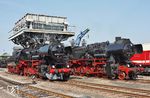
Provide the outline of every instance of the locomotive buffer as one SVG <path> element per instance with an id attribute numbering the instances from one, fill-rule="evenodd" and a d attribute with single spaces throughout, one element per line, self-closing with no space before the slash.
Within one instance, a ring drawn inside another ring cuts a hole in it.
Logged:
<path id="1" fill-rule="evenodd" d="M 69 37 L 74 36 L 74 32 L 69 31 L 68 25 L 66 20 L 68 19 L 66 17 L 52 16 L 36 14 L 31 14 L 27 13 L 27 14 L 15 23 L 15 25 L 11 31 L 11 36 L 9 38 L 12 42 L 18 45 L 20 45 L 24 47 L 25 48 L 33 47 L 37 47 L 39 45 L 44 44 L 48 44 L 53 42 L 58 41 L 60 42 L 68 39 Z"/>

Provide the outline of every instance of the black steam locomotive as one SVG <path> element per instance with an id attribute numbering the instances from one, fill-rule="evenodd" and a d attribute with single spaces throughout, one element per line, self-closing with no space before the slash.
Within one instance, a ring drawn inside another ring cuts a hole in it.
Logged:
<path id="1" fill-rule="evenodd" d="M 65 47 L 60 43 L 57 42 L 49 44 L 40 46 L 34 49 L 29 48 L 27 49 L 23 49 L 17 52 L 14 52 L 14 57 L 16 58 L 15 63 L 16 63 L 16 67 L 14 70 L 13 67 L 9 67 L 9 72 L 16 73 L 24 75 L 32 75 L 37 76 L 43 78 L 47 78 L 51 80 L 55 80 L 57 79 L 64 80 L 68 80 L 70 75 L 70 69 L 66 62 L 67 58 L 67 52 L 65 51 Z"/>
<path id="2" fill-rule="evenodd" d="M 116 37 L 116 39 L 114 43 L 109 44 L 106 51 L 107 55 L 106 72 L 108 76 L 108 77 L 113 78 L 119 77 L 117 78 L 122 79 L 128 78 L 132 79 L 136 79 L 137 75 L 138 69 L 134 68 L 135 67 L 131 62 L 130 58 L 136 53 L 142 53 L 143 49 L 141 44 L 137 44 L 135 45 L 129 40 L 131 39 L 120 38 L 122 37 Z"/>
<path id="3" fill-rule="evenodd" d="M 114 43 L 105 42 L 99 43 L 90 44 L 85 47 L 74 47 L 73 50 L 73 55 L 71 59 L 70 64 L 74 72 L 73 73 L 77 75 L 100 76 L 106 76 L 112 79 L 118 78 L 121 79 L 125 79 L 129 78 L 131 79 L 135 79 L 137 75 L 138 69 L 134 68 L 134 65 L 130 62 L 130 58 L 133 54 L 142 52 L 142 46 L 141 44 L 135 45 L 128 39 L 123 38 L 119 37 L 116 37 L 116 39 Z"/>

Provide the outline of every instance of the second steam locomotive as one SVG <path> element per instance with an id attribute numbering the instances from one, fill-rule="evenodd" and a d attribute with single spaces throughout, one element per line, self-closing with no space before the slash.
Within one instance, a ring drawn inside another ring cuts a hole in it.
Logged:
<path id="1" fill-rule="evenodd" d="M 94 76 L 101 77 L 106 76 L 109 78 L 113 79 L 118 78 L 122 80 L 123 79 L 135 79 L 137 78 L 137 74 L 143 69 L 138 68 L 134 68 L 136 67 L 131 63 L 130 59 L 133 54 L 137 53 L 141 53 L 143 51 L 142 46 L 143 45 L 139 44 L 134 45 L 129 39 L 118 37 L 116 37 L 116 39 L 114 43 L 104 42 L 100 43 L 90 44 L 86 46 L 82 47 L 74 47 L 73 50 L 73 56 L 71 56 L 70 65 L 72 69 L 72 74 L 76 75 L 87 76 Z"/>

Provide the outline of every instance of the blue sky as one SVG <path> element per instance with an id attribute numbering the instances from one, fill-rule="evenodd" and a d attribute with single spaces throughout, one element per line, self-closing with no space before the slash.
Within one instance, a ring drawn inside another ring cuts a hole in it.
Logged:
<path id="1" fill-rule="evenodd" d="M 24 14 L 29 13 L 45 14 L 55 16 L 66 16 L 68 19 L 68 23 L 73 26 L 76 26 L 75 31 L 77 35 L 81 30 L 88 28 L 86 27 L 90 28 L 89 37 L 90 38 L 86 39 L 88 43 L 100 42 L 109 40 L 111 42 L 115 41 L 114 40 L 115 36 L 120 36 L 128 38 L 130 38 L 132 42 L 137 43 L 146 43 L 150 42 L 150 0 L 0 0 L 0 35 L 1 33 L 0 42 L 0 53 L 5 52 L 11 53 L 12 51 L 13 46 L 16 46 L 10 41 L 8 41 L 9 33 L 8 33 L 13 27 L 15 22 L 23 16 Z"/>

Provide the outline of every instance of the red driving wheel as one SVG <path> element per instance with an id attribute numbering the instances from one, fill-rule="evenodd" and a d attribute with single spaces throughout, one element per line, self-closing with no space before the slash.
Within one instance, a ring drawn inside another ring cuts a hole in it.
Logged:
<path id="1" fill-rule="evenodd" d="M 125 72 L 121 72 L 123 71 L 119 72 L 118 77 L 120 80 L 124 80 L 126 76 Z"/>

